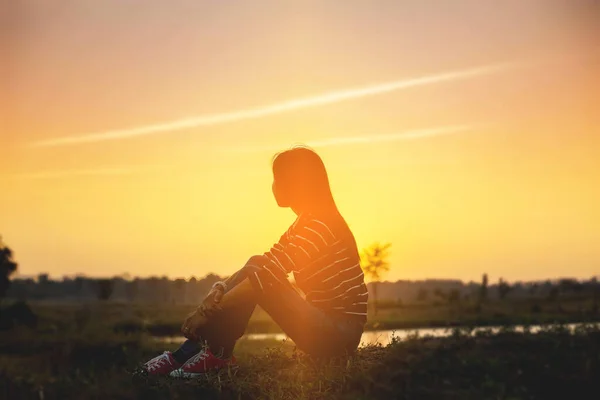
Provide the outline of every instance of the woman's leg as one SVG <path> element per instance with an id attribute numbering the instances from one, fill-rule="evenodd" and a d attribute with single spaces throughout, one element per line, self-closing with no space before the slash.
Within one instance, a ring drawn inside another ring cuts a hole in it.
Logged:
<path id="1" fill-rule="evenodd" d="M 261 268 L 250 265 L 246 265 L 238 274 L 236 285 L 224 295 L 220 303 L 222 310 L 216 314 L 204 328 L 203 337 L 207 340 L 209 347 L 215 351 L 223 350 L 225 355 L 229 356 L 232 352 L 236 342 L 244 333 L 251 315 L 256 305 L 260 305 L 295 343 L 300 349 L 314 355 L 340 355 L 346 352 L 355 350 L 359 343 L 362 334 L 363 326 L 346 320 L 338 320 L 328 315 L 302 298 L 288 282 L 277 285 L 266 285 L 259 290 L 254 287 L 249 278 Z"/>
<path id="2" fill-rule="evenodd" d="M 179 368 L 192 357 L 202 351 L 204 341 L 208 342 L 215 352 L 230 355 L 236 340 L 243 334 L 248 321 L 256 305 L 251 303 L 242 305 L 229 310 L 215 320 L 211 318 L 210 323 L 206 326 L 202 327 L 201 338 L 199 342 L 187 340 L 174 352 L 166 352 L 150 360 L 143 365 L 139 370 L 152 375 L 166 375 Z M 226 280 L 227 290 L 229 291 L 245 279 L 244 267 L 243 269 L 235 273 Z M 221 333 L 226 330 L 230 332 L 236 332 L 228 336 Z"/>
<path id="3" fill-rule="evenodd" d="M 186 362 L 189 358 L 198 353 L 201 349 L 201 345 L 197 342 L 187 339 L 180 345 L 180 347 L 172 353 L 173 357 L 178 363 L 182 364 Z"/>
<path id="4" fill-rule="evenodd" d="M 347 319 L 336 318 L 326 314 L 320 309 L 309 303 L 296 292 L 291 285 L 282 287 L 271 291 L 266 291 L 259 296 L 258 303 L 273 319 L 301 350 L 314 356 L 321 357 L 339 356 L 357 350 L 363 331 L 363 325 Z"/>
<path id="5" fill-rule="evenodd" d="M 194 355 L 201 351 L 205 340 L 209 345 L 218 355 L 220 353 L 226 356 L 230 355 L 233 349 L 231 344 L 232 340 L 227 338 L 220 340 L 221 332 L 225 330 L 237 332 L 232 336 L 237 336 L 237 333 L 243 324 L 244 331 L 247 323 L 254 310 L 255 306 L 250 304 L 244 307 L 240 307 L 212 320 L 211 323 L 202 329 L 200 342 L 193 341 L 188 339 L 173 353 L 173 357 L 177 362 L 182 364 Z M 245 278 L 245 274 L 244 267 L 225 280 L 227 287 L 228 292 Z M 237 338 L 232 341 L 234 345 Z"/>

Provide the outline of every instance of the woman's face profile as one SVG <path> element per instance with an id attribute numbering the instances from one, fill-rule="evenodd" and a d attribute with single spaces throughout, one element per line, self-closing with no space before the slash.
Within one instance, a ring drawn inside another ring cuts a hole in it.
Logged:
<path id="1" fill-rule="evenodd" d="M 286 199 L 284 194 L 281 189 L 281 185 L 277 185 L 277 181 L 274 176 L 272 187 L 272 191 L 278 206 L 283 207 L 288 207 L 289 205 Z"/>

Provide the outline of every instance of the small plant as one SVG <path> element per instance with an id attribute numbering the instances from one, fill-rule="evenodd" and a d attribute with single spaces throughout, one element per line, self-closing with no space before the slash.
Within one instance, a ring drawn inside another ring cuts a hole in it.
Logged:
<path id="1" fill-rule="evenodd" d="M 361 265 L 365 275 L 373 281 L 372 285 L 373 297 L 373 306 L 374 314 L 377 315 L 377 286 L 383 274 L 389 271 L 390 265 L 388 261 L 389 255 L 389 249 L 392 244 L 388 243 L 383 245 L 379 243 L 375 243 L 368 248 L 364 250 L 361 256 Z"/>

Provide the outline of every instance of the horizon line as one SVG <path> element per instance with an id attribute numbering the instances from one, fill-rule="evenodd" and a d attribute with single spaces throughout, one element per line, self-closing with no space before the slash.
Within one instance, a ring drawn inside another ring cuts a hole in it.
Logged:
<path id="1" fill-rule="evenodd" d="M 153 275 L 142 276 L 125 273 L 107 276 L 91 276 L 84 273 L 64 274 L 62 276 L 53 278 L 51 274 L 47 272 L 41 272 L 35 275 L 18 274 L 18 272 L 13 275 L 13 279 L 30 279 L 35 280 L 41 275 L 48 275 L 49 280 L 62 281 L 65 279 L 75 279 L 79 277 L 86 279 L 121 279 L 127 281 L 134 279 L 146 280 L 151 279 L 157 279 L 161 280 L 165 278 L 170 281 L 174 281 L 182 279 L 188 282 L 193 278 L 197 280 L 205 279 L 211 275 L 222 277 L 228 274 L 219 275 L 217 272 L 208 272 L 202 276 L 190 275 L 188 278 Z M 562 276 L 550 277 L 526 280 L 522 279 L 513 279 L 515 280 L 504 279 L 503 281 L 510 284 L 523 283 L 534 283 L 550 281 L 555 282 L 565 279 L 573 279 L 580 282 L 596 279 L 600 280 L 600 275 L 594 275 L 583 278 L 578 278 L 572 275 L 564 275 Z M 401 278 L 394 280 L 380 280 L 375 282 L 381 283 L 418 282 L 434 281 L 461 282 L 465 284 L 476 283 L 481 282 L 478 280 L 469 280 L 457 278 L 432 277 L 432 278 L 409 279 L 405 278 Z M 487 283 L 491 286 L 497 285 L 497 281 Z M 130 278 L 123 278 L 126 274 Z M 372 283 L 376 281 L 369 281 L 365 283 Z"/>

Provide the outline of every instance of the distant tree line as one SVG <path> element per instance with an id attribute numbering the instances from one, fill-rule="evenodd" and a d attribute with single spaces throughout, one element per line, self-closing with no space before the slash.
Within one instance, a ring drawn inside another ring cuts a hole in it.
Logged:
<path id="1" fill-rule="evenodd" d="M 198 304 L 204 297 L 214 283 L 223 278 L 214 274 L 209 274 L 203 278 L 179 279 L 172 280 L 166 277 L 156 277 L 127 279 L 123 277 L 103 278 L 99 279 L 85 276 L 70 277 L 54 280 L 49 278 L 48 274 L 41 274 L 36 278 L 14 279 L 7 295 L 11 298 L 21 300 L 54 300 L 77 301 L 113 301 L 138 303 L 187 304 Z"/>
<path id="2" fill-rule="evenodd" d="M 23 300 L 108 301 L 179 304 L 198 304 L 214 282 L 223 278 L 214 274 L 209 274 L 203 278 L 179 279 L 172 280 L 166 277 L 157 277 L 128 279 L 121 277 L 99 279 L 85 276 L 67 277 L 56 280 L 50 279 L 47 274 L 40 274 L 36 279 L 28 278 L 14 279 L 7 293 L 8 298 Z M 568 278 L 551 281 L 519 282 L 510 284 L 502 279 L 495 284 L 488 284 L 485 277 L 481 283 L 471 282 L 466 283 L 458 280 L 427 280 L 415 281 L 399 280 L 395 282 L 371 282 L 367 285 L 371 294 L 370 302 L 375 303 L 374 292 L 379 303 L 458 303 L 466 301 L 481 303 L 492 301 L 505 301 L 510 299 L 535 298 L 556 301 L 563 297 L 591 297 L 597 305 L 600 301 L 600 284 L 596 278 L 583 281 Z"/>
<path id="3" fill-rule="evenodd" d="M 600 284 L 595 276 L 586 281 L 569 278 L 541 281 L 509 283 L 499 277 L 497 284 L 490 284 L 487 273 L 482 275 L 481 282 L 463 282 L 459 280 L 447 280 L 431 279 L 416 281 L 399 280 L 395 282 L 380 282 L 383 275 L 390 270 L 389 255 L 390 244 L 375 243 L 361 252 L 361 265 L 366 277 L 372 281 L 367 284 L 370 294 L 370 302 L 375 314 L 379 303 L 391 303 L 395 304 L 437 302 L 453 304 L 467 301 L 481 305 L 489 301 L 501 301 L 511 298 L 535 298 L 556 301 L 563 297 L 591 297 L 596 311 L 600 302 Z M 167 276 L 129 279 L 124 276 L 100 279 L 86 276 L 66 277 L 56 280 L 50 279 L 48 274 L 41 274 L 34 278 L 21 278 L 9 280 L 17 268 L 12 251 L 0 241 L 0 300 L 5 296 L 17 300 L 43 300 L 47 299 L 71 301 L 111 301 L 171 304 L 198 304 L 216 281 L 224 278 L 212 273 L 202 278 L 180 279 L 170 280 Z"/>
<path id="4" fill-rule="evenodd" d="M 600 304 L 600 284 L 595 276 L 588 280 L 579 280 L 571 278 L 552 280 L 525 282 L 521 281 L 510 284 L 501 277 L 496 284 L 489 285 L 487 274 L 483 274 L 481 283 L 449 280 L 436 280 L 380 282 L 378 296 L 383 301 L 396 300 L 400 303 L 423 303 L 427 302 L 456 303 L 467 301 L 483 304 L 490 301 L 502 301 L 513 299 L 533 298 L 554 301 L 564 297 L 581 297 L 592 298 L 595 305 Z"/>

